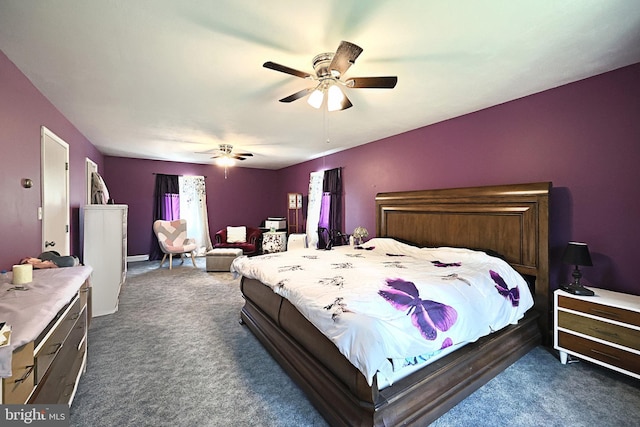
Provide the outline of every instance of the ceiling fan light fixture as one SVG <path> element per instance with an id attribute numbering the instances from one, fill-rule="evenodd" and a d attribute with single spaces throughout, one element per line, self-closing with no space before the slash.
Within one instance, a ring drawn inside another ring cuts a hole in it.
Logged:
<path id="1" fill-rule="evenodd" d="M 324 98 L 324 93 L 322 89 L 316 88 L 309 96 L 307 101 L 309 105 L 317 109 L 319 109 L 322 105 Z"/>
<path id="2" fill-rule="evenodd" d="M 216 159 L 216 164 L 218 165 L 226 168 L 235 166 L 235 160 L 232 158 L 227 156 L 223 156 Z"/>
<path id="3" fill-rule="evenodd" d="M 343 109 L 343 103 L 345 99 L 345 96 L 341 89 L 335 84 L 330 86 L 328 90 L 327 101 L 327 107 L 329 111 L 335 111 Z"/>

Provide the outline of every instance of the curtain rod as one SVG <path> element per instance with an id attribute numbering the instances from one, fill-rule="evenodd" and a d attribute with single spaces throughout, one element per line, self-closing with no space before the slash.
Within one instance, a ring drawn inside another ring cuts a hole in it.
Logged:
<path id="1" fill-rule="evenodd" d="M 202 177 L 207 178 L 207 176 L 205 175 L 196 175 L 199 176 L 204 176 Z M 151 174 L 156 175 L 160 173 L 156 173 L 154 172 Z M 162 174 L 165 175 L 174 175 L 172 174 Z M 181 174 L 179 175 L 175 175 L 178 176 L 185 176 Z M 195 175 L 187 175 L 190 176 L 197 176 Z"/>

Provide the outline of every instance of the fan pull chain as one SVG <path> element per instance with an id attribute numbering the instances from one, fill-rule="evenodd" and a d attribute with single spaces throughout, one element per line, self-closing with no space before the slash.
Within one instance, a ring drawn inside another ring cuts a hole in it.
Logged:
<path id="1" fill-rule="evenodd" d="M 323 109 L 323 128 L 324 138 L 326 142 L 326 143 L 330 143 L 330 140 L 328 132 L 328 119 L 327 110 L 325 109 Z"/>

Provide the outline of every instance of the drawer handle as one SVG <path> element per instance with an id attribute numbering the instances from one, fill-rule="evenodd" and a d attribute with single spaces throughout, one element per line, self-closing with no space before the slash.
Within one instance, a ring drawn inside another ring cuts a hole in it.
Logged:
<path id="1" fill-rule="evenodd" d="M 79 313 L 75 313 L 72 317 L 71 315 L 70 320 L 75 320 L 79 318 L 80 317 L 80 313 L 78 312 Z"/>
<path id="2" fill-rule="evenodd" d="M 85 293 L 88 292 L 88 288 L 81 288 L 80 291 L 81 293 Z"/>
<path id="3" fill-rule="evenodd" d="M 53 345 L 55 348 L 56 349 L 49 353 L 46 354 L 49 355 L 53 355 L 57 353 L 60 349 L 62 347 L 63 343 L 57 343 Z"/>
<path id="4" fill-rule="evenodd" d="M 596 314 L 603 315 L 611 317 L 618 318 L 619 316 L 615 313 L 604 310 L 602 310 L 593 308 L 589 310 Z"/>
<path id="5" fill-rule="evenodd" d="M 30 376 L 34 369 L 35 365 L 29 365 L 25 367 L 28 368 L 24 375 L 20 378 L 15 380 L 15 383 L 21 383 L 23 382 Z"/>
<path id="6" fill-rule="evenodd" d="M 621 359 L 613 355 L 600 351 L 593 349 L 591 349 L 591 352 L 607 357 L 615 360 L 618 361 Z"/>

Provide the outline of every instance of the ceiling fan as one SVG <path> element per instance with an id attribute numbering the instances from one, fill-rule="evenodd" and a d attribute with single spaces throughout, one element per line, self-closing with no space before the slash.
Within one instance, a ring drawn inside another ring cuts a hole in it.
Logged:
<path id="1" fill-rule="evenodd" d="M 307 102 L 315 108 L 321 108 L 326 97 L 327 110 L 331 111 L 343 110 L 353 106 L 341 87 L 354 88 L 382 88 L 387 89 L 394 88 L 397 82 L 397 76 L 371 77 L 355 77 L 343 78 L 344 74 L 364 50 L 360 47 L 347 41 L 341 41 L 336 52 L 322 53 L 312 59 L 315 75 L 269 61 L 264 63 L 263 66 L 270 69 L 317 82 L 314 87 L 307 88 L 279 100 L 286 103 L 294 101 L 310 94 Z"/>
<path id="2" fill-rule="evenodd" d="M 218 166 L 224 167 L 224 176 L 226 180 L 228 173 L 228 168 L 234 166 L 236 160 L 245 161 L 247 157 L 252 157 L 254 154 L 246 152 L 244 153 L 233 153 L 233 145 L 229 144 L 219 144 L 219 149 L 211 151 L 217 154 L 211 157 L 212 159 L 216 159 L 215 162 Z"/>
<path id="3" fill-rule="evenodd" d="M 220 144 L 215 155 L 210 158 L 215 159 L 221 159 L 244 160 L 248 157 L 252 157 L 254 154 L 246 152 L 244 153 L 233 153 L 233 145 L 229 144 Z"/>

